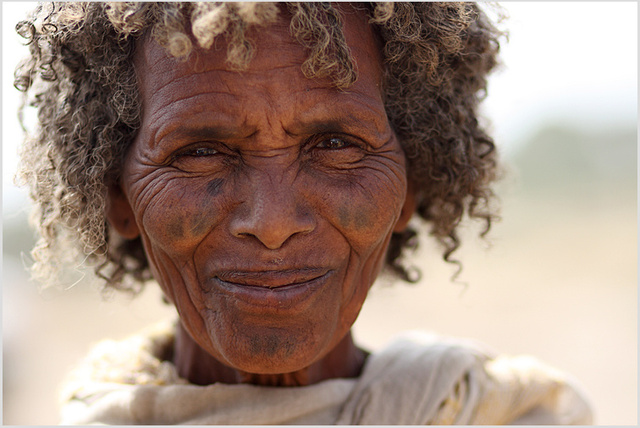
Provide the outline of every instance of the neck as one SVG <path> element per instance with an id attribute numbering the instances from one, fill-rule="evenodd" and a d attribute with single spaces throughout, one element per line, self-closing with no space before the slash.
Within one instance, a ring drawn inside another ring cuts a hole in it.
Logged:
<path id="1" fill-rule="evenodd" d="M 244 383 L 267 386 L 302 386 L 317 383 L 324 380 L 336 378 L 350 378 L 357 377 L 363 368 L 367 353 L 357 347 L 354 343 L 350 332 L 326 355 L 318 361 L 296 372 L 277 374 L 259 374 L 245 372 L 223 364 L 209 354 L 197 344 L 179 323 L 176 338 L 173 359 L 179 375 L 191 383 L 199 385 L 209 385 L 217 382 L 229 384 L 235 384 Z"/>

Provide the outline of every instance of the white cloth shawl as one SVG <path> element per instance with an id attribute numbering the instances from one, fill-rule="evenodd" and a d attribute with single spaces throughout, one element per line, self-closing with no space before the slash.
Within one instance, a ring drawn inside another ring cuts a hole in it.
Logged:
<path id="1" fill-rule="evenodd" d="M 253 425 L 270 424 L 315 424 L 383 424 L 387 425 L 446 424 L 591 424 L 591 410 L 582 394 L 567 376 L 529 357 L 494 357 L 476 343 L 413 332 L 398 338 L 385 348 L 369 356 L 361 376 L 356 379 L 334 379 L 303 387 L 262 387 L 248 384 L 196 386 L 179 377 L 174 365 L 157 357 L 173 345 L 172 325 L 165 324 L 121 342 L 106 341 L 96 346 L 82 365 L 72 373 L 63 390 L 62 424 L 191 424 Z"/>

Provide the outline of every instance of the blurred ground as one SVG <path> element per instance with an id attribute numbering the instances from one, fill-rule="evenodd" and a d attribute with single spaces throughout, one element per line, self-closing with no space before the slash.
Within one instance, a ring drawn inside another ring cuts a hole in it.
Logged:
<path id="1" fill-rule="evenodd" d="M 597 424 L 610 425 L 637 424 L 637 272 L 636 131 L 634 126 L 586 136 L 572 129 L 551 126 L 541 131 L 509 159 L 512 170 L 500 186 L 503 221 L 494 225 L 488 243 L 475 238 L 478 227 L 468 226 L 458 257 L 465 267 L 457 282 L 449 281 L 456 268 L 441 261 L 440 250 L 426 239 L 413 261 L 424 271 L 421 284 L 376 284 L 355 327 L 355 338 L 366 347 L 377 348 L 399 331 L 424 328 L 441 334 L 475 338 L 506 354 L 530 354 L 575 376 L 595 406 Z M 29 283 L 16 256 L 30 246 L 22 216 L 4 218 L 3 326 L 4 424 L 57 424 L 56 389 L 65 372 L 86 353 L 91 343 L 103 338 L 121 338 L 161 318 L 174 315 L 172 310 L 162 304 L 153 286 L 133 302 L 121 296 L 105 303 L 86 279 L 66 292 L 38 294 L 34 285 Z"/>

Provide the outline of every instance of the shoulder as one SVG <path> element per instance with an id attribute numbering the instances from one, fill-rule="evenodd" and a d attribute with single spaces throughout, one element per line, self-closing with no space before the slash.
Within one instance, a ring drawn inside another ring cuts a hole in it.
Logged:
<path id="1" fill-rule="evenodd" d="M 542 363 L 532 357 L 500 355 L 486 346 L 475 341 L 446 337 L 420 332 L 409 332 L 400 336 L 379 352 L 372 354 L 354 391 L 343 412 L 344 421 L 355 416 L 351 423 L 426 424 L 546 424 L 591 423 L 591 411 L 583 394 L 569 376 Z"/>
<path id="2" fill-rule="evenodd" d="M 64 410 L 68 405 L 81 403 L 85 405 L 114 390 L 114 385 L 132 386 L 151 385 L 163 385 L 186 384 L 185 380 L 180 378 L 173 364 L 163 359 L 163 354 L 172 349 L 174 341 L 175 321 L 167 322 L 157 324 L 123 340 L 104 340 L 94 345 L 86 357 L 65 377 L 60 392 L 60 400 Z"/>

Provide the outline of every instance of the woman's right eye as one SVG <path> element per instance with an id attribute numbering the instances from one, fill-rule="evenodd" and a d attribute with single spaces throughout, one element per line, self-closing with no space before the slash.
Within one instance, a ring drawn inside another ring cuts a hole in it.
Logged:
<path id="1" fill-rule="evenodd" d="M 171 158 L 170 163 L 172 166 L 184 171 L 198 172 L 199 171 L 209 171 L 212 169 L 218 169 L 221 161 L 223 161 L 226 157 L 218 155 L 225 153 L 212 146 L 197 144 L 182 149 L 176 152 Z"/>
<path id="2" fill-rule="evenodd" d="M 190 156 L 197 157 L 210 156 L 220 153 L 216 149 L 209 147 L 196 147 L 198 148 L 188 149 L 177 154 L 177 156 Z"/>

